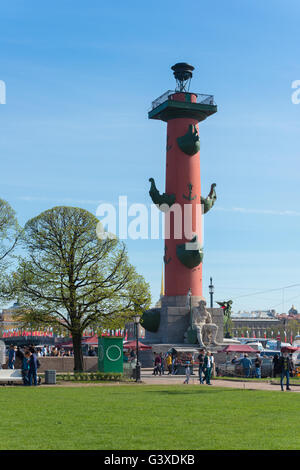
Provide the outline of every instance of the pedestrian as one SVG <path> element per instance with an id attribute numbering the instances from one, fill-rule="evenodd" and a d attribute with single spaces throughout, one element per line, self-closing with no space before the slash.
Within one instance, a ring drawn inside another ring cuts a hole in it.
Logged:
<path id="1" fill-rule="evenodd" d="M 204 374 L 204 349 L 200 349 L 200 352 L 197 358 L 199 363 L 199 368 L 198 372 L 199 374 L 199 378 L 200 384 L 204 384 L 203 376 Z"/>
<path id="2" fill-rule="evenodd" d="M 182 383 L 187 384 L 189 383 L 189 381 L 191 373 L 190 365 L 190 361 L 187 361 L 186 365 L 185 366 L 185 372 L 186 378 L 184 382 Z"/>
<path id="3" fill-rule="evenodd" d="M 9 348 L 8 357 L 8 368 L 10 369 L 14 369 L 16 354 L 16 352 L 13 344 L 11 344 Z"/>
<path id="4" fill-rule="evenodd" d="M 238 358 L 236 354 L 231 361 L 232 364 L 236 364 L 238 362 Z"/>
<path id="5" fill-rule="evenodd" d="M 29 352 L 25 353 L 21 352 L 23 355 L 22 360 L 21 375 L 22 373 L 23 384 L 24 386 L 28 386 L 29 384 L 29 380 L 28 376 L 29 372 L 29 362 L 30 354 Z"/>
<path id="6" fill-rule="evenodd" d="M 161 363 L 161 374 L 164 375 L 164 369 L 165 371 L 164 363 L 165 359 L 163 353 L 160 353 Z"/>
<path id="7" fill-rule="evenodd" d="M 243 358 L 240 361 L 241 366 L 242 364 L 243 369 L 243 373 L 245 377 L 249 378 L 250 376 L 250 372 L 252 364 L 252 363 L 251 359 L 248 358 L 248 354 L 246 353 L 245 353 Z"/>
<path id="8" fill-rule="evenodd" d="M 286 379 L 286 390 L 290 391 L 291 389 L 289 386 L 289 382 L 290 374 L 292 367 L 291 361 L 289 356 L 287 352 L 283 352 L 283 356 L 280 356 L 278 364 L 281 375 L 280 386 L 281 384 L 281 390 L 284 391 L 284 385 L 283 383 L 285 377 Z"/>
<path id="9" fill-rule="evenodd" d="M 207 385 L 212 385 L 210 381 L 212 372 L 212 364 L 211 355 L 210 351 L 207 351 L 205 356 L 204 359 L 204 364 L 205 380 Z"/>
<path id="10" fill-rule="evenodd" d="M 262 358 L 261 358 L 259 353 L 257 353 L 254 361 L 255 371 L 255 377 L 260 379 L 261 377 L 261 372 Z"/>
<path id="11" fill-rule="evenodd" d="M 154 362 L 155 368 L 156 373 L 153 375 L 158 375 L 159 372 L 160 376 L 162 374 L 161 367 L 161 355 L 159 354 L 157 354 L 155 358 L 155 364 Z"/>
<path id="12" fill-rule="evenodd" d="M 215 363 L 215 359 L 213 353 L 211 353 L 212 368 L 212 372 L 211 377 L 215 377 L 216 373 Z"/>
<path id="13" fill-rule="evenodd" d="M 94 357 L 95 355 L 96 357 L 96 352 L 93 346 L 90 346 L 88 350 L 88 356 Z"/>
<path id="14" fill-rule="evenodd" d="M 28 385 L 31 386 L 33 381 L 34 386 L 37 386 L 37 380 L 38 382 L 37 373 L 37 369 L 38 367 L 37 362 L 37 358 L 36 354 L 29 349 L 29 350 L 25 355 L 28 359 L 29 368 L 28 371 Z"/>
<path id="15" fill-rule="evenodd" d="M 136 355 L 135 354 L 135 350 L 133 349 L 131 349 L 130 354 L 130 360 L 131 362 L 135 360 Z"/>
<path id="16" fill-rule="evenodd" d="M 174 356 L 172 362 L 172 373 L 173 375 L 177 375 L 178 369 L 179 361 L 176 356 Z"/>
<path id="17" fill-rule="evenodd" d="M 168 371 L 168 375 L 172 374 L 172 356 L 170 352 L 167 356 L 166 361 Z"/>
<path id="18" fill-rule="evenodd" d="M 279 372 L 279 358 L 278 354 L 275 354 L 272 361 L 273 369 L 273 374 L 272 374 L 274 378 L 276 377 Z"/>

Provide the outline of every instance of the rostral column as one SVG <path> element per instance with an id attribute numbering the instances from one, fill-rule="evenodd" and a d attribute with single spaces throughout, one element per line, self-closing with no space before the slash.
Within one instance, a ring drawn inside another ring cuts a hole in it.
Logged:
<path id="1" fill-rule="evenodd" d="M 211 184 L 210 194 L 205 198 L 201 196 L 200 167 L 200 143 L 198 123 L 218 111 L 212 95 L 206 95 L 189 92 L 190 83 L 194 67 L 186 63 L 177 63 L 172 68 L 176 82 L 176 90 L 166 92 L 152 103 L 152 108 L 148 115 L 149 119 L 154 119 L 167 122 L 166 157 L 166 184 L 165 193 L 161 194 L 156 187 L 154 179 L 150 177 L 151 187 L 149 192 L 154 204 L 165 213 L 165 250 L 164 254 L 165 274 L 165 296 L 162 302 L 162 307 L 175 307 L 184 306 L 188 293 L 196 301 L 202 297 L 202 261 L 203 257 L 202 240 L 201 214 L 209 211 L 216 201 L 215 184 Z M 167 316 L 171 313 L 161 311 L 161 317 Z M 164 328 L 170 331 L 170 326 L 168 320 Z"/>

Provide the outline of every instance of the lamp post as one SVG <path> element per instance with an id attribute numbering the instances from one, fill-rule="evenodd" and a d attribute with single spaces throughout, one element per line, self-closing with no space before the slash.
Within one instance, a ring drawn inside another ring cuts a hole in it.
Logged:
<path id="1" fill-rule="evenodd" d="M 139 325 L 141 316 L 137 314 L 133 316 L 134 324 L 135 322 L 136 336 L 136 382 L 140 382 L 141 380 L 141 367 L 139 361 L 139 347 L 138 343 L 139 337 Z"/>
<path id="2" fill-rule="evenodd" d="M 213 308 L 213 299 L 214 289 L 214 285 L 212 283 L 212 277 L 210 277 L 209 293 L 210 295 L 210 308 Z"/>

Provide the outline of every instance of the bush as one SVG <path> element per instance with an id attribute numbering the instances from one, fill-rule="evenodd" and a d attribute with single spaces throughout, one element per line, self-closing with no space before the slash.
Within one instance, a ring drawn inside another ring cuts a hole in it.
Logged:
<path id="1" fill-rule="evenodd" d="M 60 374 L 56 376 L 61 380 L 68 381 L 91 381 L 89 382 L 98 381 L 118 381 L 122 380 L 124 374 L 120 373 L 109 373 L 101 372 L 97 371 L 99 372 L 76 372 L 73 374 L 68 373 L 66 374 Z"/>

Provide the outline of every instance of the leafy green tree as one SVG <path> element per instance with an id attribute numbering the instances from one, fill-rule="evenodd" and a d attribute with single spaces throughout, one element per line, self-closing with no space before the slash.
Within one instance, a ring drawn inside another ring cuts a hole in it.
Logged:
<path id="1" fill-rule="evenodd" d="M 20 228 L 18 224 L 15 212 L 9 204 L 9 203 L 2 199 L 0 199 L 0 274 L 2 274 L 7 267 L 9 263 L 9 258 L 17 244 L 18 240 L 20 236 Z"/>
<path id="2" fill-rule="evenodd" d="M 125 245 L 117 239 L 98 239 L 96 232 L 96 227 L 99 221 L 96 217 L 84 209 L 69 207 L 55 207 L 26 222 L 24 229 L 23 242 L 26 254 L 20 261 L 18 269 L 14 275 L 10 288 L 19 299 L 23 306 L 19 315 L 24 324 L 51 326 L 68 330 L 72 337 L 74 349 L 74 369 L 78 371 L 83 370 L 83 361 L 81 343 L 83 331 L 87 328 L 120 328 L 132 317 L 138 308 L 141 310 L 149 308 L 151 302 L 149 287 L 142 276 L 138 275 L 134 267 L 129 263 Z"/>

